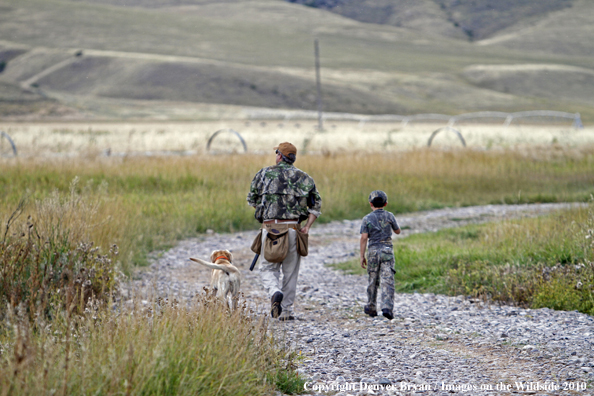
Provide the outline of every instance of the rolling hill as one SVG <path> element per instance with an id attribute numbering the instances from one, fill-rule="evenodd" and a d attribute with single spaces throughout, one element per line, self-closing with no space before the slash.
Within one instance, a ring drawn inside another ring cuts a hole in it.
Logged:
<path id="1" fill-rule="evenodd" d="M 528 20 L 539 20 L 545 18 L 549 14 L 572 7 L 576 0 L 475 0 L 471 1 L 449 0 L 287 0 L 291 2 L 325 10 L 362 22 L 405 27 L 428 34 L 439 35 L 445 35 L 470 41 L 488 38 L 509 27 Z"/>
<path id="2" fill-rule="evenodd" d="M 585 119 L 594 119 L 593 101 L 594 83 L 594 43 L 593 39 L 594 3 L 586 0 L 498 1 L 411 0 L 311 1 L 306 5 L 280 0 L 0 0 L 0 115 L 4 119 L 46 117 L 134 118 L 146 113 L 129 110 L 154 106 L 153 115 L 162 104 L 185 106 L 213 105 L 236 110 L 243 106 L 284 109 L 316 109 L 313 39 L 320 40 L 324 110 L 368 114 L 408 114 L 422 112 L 458 113 L 485 110 L 514 111 L 543 108 L 582 113 Z M 122 111 L 103 112 L 106 101 Z"/>

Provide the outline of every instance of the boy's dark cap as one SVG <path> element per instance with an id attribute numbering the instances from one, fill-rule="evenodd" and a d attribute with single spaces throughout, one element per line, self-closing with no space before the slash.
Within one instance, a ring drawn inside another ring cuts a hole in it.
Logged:
<path id="1" fill-rule="evenodd" d="M 374 190 L 376 191 L 372 191 L 369 196 L 369 202 L 370 202 L 374 201 L 372 200 L 379 197 L 380 198 L 385 202 L 387 202 L 388 199 L 386 194 L 384 191 L 378 190 Z"/>
<path id="2" fill-rule="evenodd" d="M 288 142 L 282 142 L 284 143 L 280 143 L 277 147 L 274 147 L 274 150 L 277 150 L 284 155 L 287 156 L 290 154 L 296 155 L 297 153 L 297 148 L 292 144 Z"/>

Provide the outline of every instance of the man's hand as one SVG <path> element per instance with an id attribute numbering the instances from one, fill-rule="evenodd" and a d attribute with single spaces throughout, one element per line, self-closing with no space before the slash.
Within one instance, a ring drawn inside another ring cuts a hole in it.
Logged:
<path id="1" fill-rule="evenodd" d="M 308 235 L 310 228 L 316 220 L 317 218 L 316 216 L 310 213 L 309 215 L 306 223 L 305 226 L 300 229 L 300 233 L 301 232 Z"/>
<path id="2" fill-rule="evenodd" d="M 367 262 L 365 257 L 361 257 L 360 259 L 360 263 L 362 268 L 365 269 L 367 268 Z"/>

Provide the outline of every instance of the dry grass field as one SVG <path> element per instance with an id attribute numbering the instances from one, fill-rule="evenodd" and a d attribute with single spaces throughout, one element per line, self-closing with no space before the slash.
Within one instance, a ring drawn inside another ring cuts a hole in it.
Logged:
<path id="1" fill-rule="evenodd" d="M 206 122 L 114 123 L 0 123 L 0 130 L 9 134 L 16 145 L 20 157 L 148 155 L 241 153 L 245 151 L 239 136 L 245 141 L 248 153 L 267 153 L 278 142 L 291 141 L 300 149 L 308 152 L 329 154 L 356 151 L 370 152 L 397 151 L 426 147 L 433 132 L 444 126 L 443 124 L 415 123 L 403 127 L 401 123 L 325 121 L 323 133 L 317 132 L 317 122 L 312 120 L 226 120 Z M 468 147 L 476 149 L 509 148 L 558 145 L 571 148 L 594 144 L 594 128 L 575 129 L 568 125 L 514 125 L 508 126 L 481 124 L 454 125 L 462 135 Z M 462 148 L 462 142 L 452 130 L 443 130 L 434 137 L 431 147 L 452 148 Z M 222 131 L 213 138 L 209 150 L 207 150 L 208 141 L 218 131 Z"/>

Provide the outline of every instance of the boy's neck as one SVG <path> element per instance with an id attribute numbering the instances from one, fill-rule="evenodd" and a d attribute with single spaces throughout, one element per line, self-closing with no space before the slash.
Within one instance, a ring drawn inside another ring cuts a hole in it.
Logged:
<path id="1" fill-rule="evenodd" d="M 383 210 L 384 208 L 385 207 L 375 208 L 377 207 L 372 207 L 373 212 L 374 211 L 379 210 Z"/>

